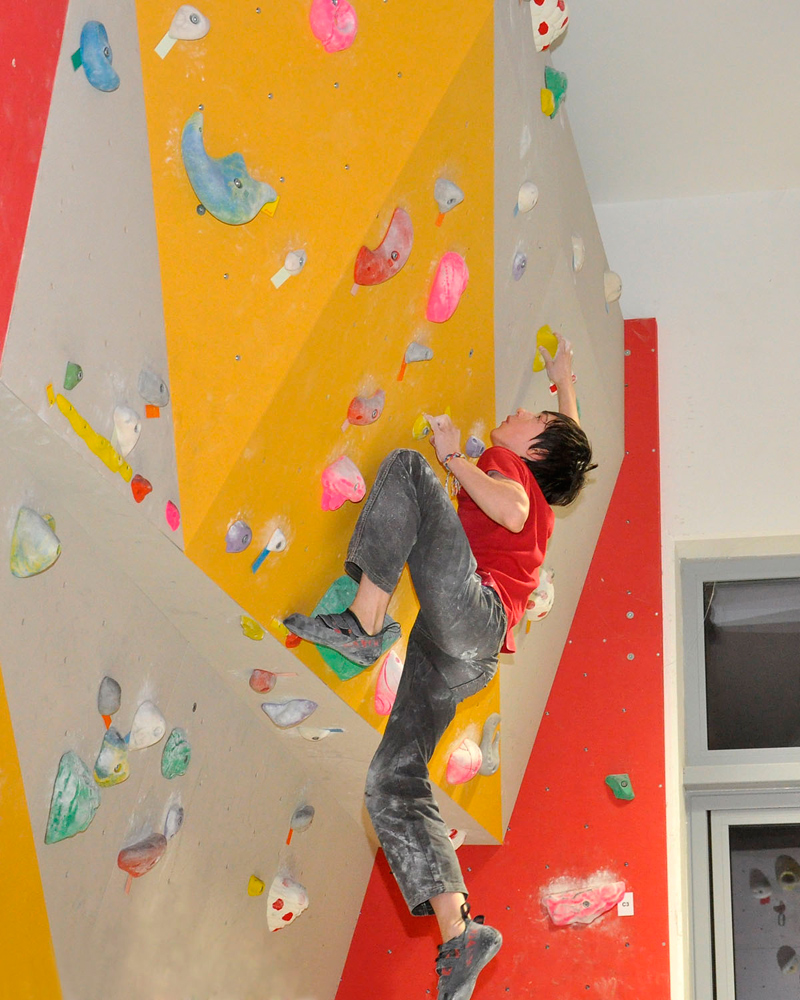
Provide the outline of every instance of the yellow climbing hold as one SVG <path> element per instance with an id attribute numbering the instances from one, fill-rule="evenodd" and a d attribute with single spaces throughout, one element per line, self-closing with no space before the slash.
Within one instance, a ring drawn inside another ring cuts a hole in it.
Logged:
<path id="1" fill-rule="evenodd" d="M 541 88 L 541 105 L 543 113 L 551 117 L 555 114 L 555 97 L 553 91 L 547 88 Z"/>
<path id="2" fill-rule="evenodd" d="M 125 482 L 130 482 L 133 476 L 133 471 L 130 465 L 121 458 L 109 441 L 96 432 L 63 395 L 57 394 L 55 398 L 55 403 L 67 419 L 79 437 L 83 439 L 87 446 L 112 472 L 119 473 Z"/>
<path id="3" fill-rule="evenodd" d="M 283 622 L 276 618 L 272 618 L 269 625 L 270 632 L 282 642 L 291 634 L 288 629 L 283 623 Z"/>
<path id="4" fill-rule="evenodd" d="M 251 875 L 249 879 L 247 891 L 249 896 L 258 896 L 262 894 L 265 888 L 265 884 L 261 879 L 254 875 Z"/>
<path id="5" fill-rule="evenodd" d="M 536 344 L 537 349 L 533 361 L 533 371 L 538 372 L 545 369 L 545 365 L 544 360 L 538 348 L 543 347 L 554 357 L 558 348 L 558 342 L 552 330 L 549 325 L 545 324 L 537 331 Z"/>
<path id="6" fill-rule="evenodd" d="M 49 405 L 51 406 L 55 404 L 55 395 L 52 383 L 48 383 L 46 387 L 46 392 Z"/>
<path id="7" fill-rule="evenodd" d="M 263 628 L 252 618 L 244 615 L 240 617 L 241 628 L 245 636 L 255 641 L 259 641 L 263 639 L 265 634 Z"/>
<path id="8" fill-rule="evenodd" d="M 272 202 L 266 202 L 260 211 L 266 214 L 270 217 L 274 217 L 280 200 L 280 195 Z"/>

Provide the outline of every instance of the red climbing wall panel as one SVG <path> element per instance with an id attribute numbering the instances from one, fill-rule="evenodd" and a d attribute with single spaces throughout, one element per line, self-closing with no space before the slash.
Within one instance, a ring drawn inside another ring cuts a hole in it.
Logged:
<path id="1" fill-rule="evenodd" d="M 460 853 L 475 910 L 504 933 L 505 946 L 480 979 L 474 997 L 535 997 L 539 1000 L 574 1000 L 591 996 L 605 1000 L 667 1000 L 669 993 L 668 919 L 665 822 L 657 348 L 657 327 L 653 319 L 626 321 L 626 453 L 503 847 L 463 847 Z M 336 1000 L 354 1000 L 373 995 L 378 983 L 382 1000 L 436 994 L 434 921 L 410 918 L 380 853 L 364 902 Z M 622 917 L 614 909 L 585 927 L 553 927 L 540 905 L 541 890 L 557 879 L 583 880 L 600 872 L 625 881 L 633 896 L 633 915 Z M 603 781 L 608 773 L 629 772 L 636 799 L 617 801 Z"/>
<path id="2" fill-rule="evenodd" d="M 20 0 L 2 5 L 2 57 L 0 61 L 0 145 L 0 248 L 3 264 L 0 270 L 0 358 L 4 346 L 37 173 L 67 8 L 67 0 L 51 0 L 44 5 L 34 0 Z"/>

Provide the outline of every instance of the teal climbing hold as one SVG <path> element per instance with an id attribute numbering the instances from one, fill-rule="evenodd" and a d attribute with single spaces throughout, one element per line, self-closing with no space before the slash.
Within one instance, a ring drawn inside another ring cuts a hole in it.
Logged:
<path id="1" fill-rule="evenodd" d="M 163 777 L 169 779 L 184 775 L 188 768 L 191 758 L 191 747 L 186 733 L 183 729 L 175 727 L 172 731 L 167 740 L 162 753 L 161 768 Z"/>
<path id="2" fill-rule="evenodd" d="M 100 793 L 87 766 L 75 752 L 70 750 L 62 755 L 54 785 L 44 843 L 51 844 L 69 838 L 85 830 L 90 824 L 100 804 Z"/>
<path id="3" fill-rule="evenodd" d="M 334 581 L 313 610 L 312 615 L 340 613 L 348 608 L 354 599 L 358 586 L 356 582 L 346 574 Z M 340 652 L 318 645 L 316 646 L 327 665 L 343 680 L 351 679 L 368 668 L 348 660 Z M 396 642 L 396 634 L 392 634 L 384 638 L 381 656 Z M 384 624 L 390 624 L 392 620 L 387 614 Z"/>
<path id="4" fill-rule="evenodd" d="M 566 74 L 556 70 L 549 66 L 545 66 L 545 89 L 551 93 L 553 102 L 552 109 L 549 113 L 549 118 L 554 118 L 558 112 L 566 96 L 568 83 Z"/>
<path id="5" fill-rule="evenodd" d="M 635 798 L 630 777 L 626 772 L 619 774 L 610 774 L 606 776 L 605 782 L 611 789 L 616 798 L 624 800 L 631 800 Z"/>

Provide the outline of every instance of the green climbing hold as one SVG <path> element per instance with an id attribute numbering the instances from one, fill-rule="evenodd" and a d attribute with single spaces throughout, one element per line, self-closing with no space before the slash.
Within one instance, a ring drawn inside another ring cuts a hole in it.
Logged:
<path id="1" fill-rule="evenodd" d="M 83 377 L 83 371 L 80 365 L 73 362 L 67 362 L 63 384 L 64 390 L 73 390 Z"/>
<path id="2" fill-rule="evenodd" d="M 44 843 L 51 844 L 73 836 L 85 830 L 91 822 L 100 803 L 100 793 L 87 766 L 75 752 L 70 750 L 62 755 L 54 785 Z"/>
<path id="3" fill-rule="evenodd" d="M 347 575 L 343 575 L 333 582 L 312 612 L 312 617 L 321 614 L 338 614 L 350 607 L 359 585 Z M 315 645 L 326 663 L 341 680 L 351 679 L 366 669 L 370 669 L 345 658 L 341 653 L 320 645 Z M 385 636 L 381 657 L 395 643 L 396 635 Z M 385 624 L 391 623 L 391 619 L 386 615 Z"/>
<path id="4" fill-rule="evenodd" d="M 169 779 L 184 775 L 188 768 L 191 758 L 191 747 L 186 733 L 183 729 L 175 727 L 172 731 L 167 740 L 162 753 L 161 768 L 163 777 Z"/>
<path id="5" fill-rule="evenodd" d="M 550 112 L 549 117 L 554 118 L 558 112 L 566 96 L 568 82 L 566 74 L 556 70 L 549 66 L 545 66 L 545 88 L 552 93 L 554 109 Z"/>
<path id="6" fill-rule="evenodd" d="M 624 800 L 631 800 L 635 798 L 630 777 L 626 772 L 619 774 L 610 774 L 606 776 L 605 782 L 611 789 L 616 798 Z"/>
<path id="7" fill-rule="evenodd" d="M 43 572 L 57 560 L 61 552 L 61 544 L 55 533 L 55 521 L 49 513 L 42 516 L 29 508 L 23 506 L 19 510 L 11 541 L 10 566 L 12 574 L 19 578 L 31 577 Z"/>

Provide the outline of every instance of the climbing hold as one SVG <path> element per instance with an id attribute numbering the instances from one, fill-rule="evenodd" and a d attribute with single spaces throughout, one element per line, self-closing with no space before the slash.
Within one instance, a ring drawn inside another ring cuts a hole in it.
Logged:
<path id="1" fill-rule="evenodd" d="M 619 774 L 610 774 L 606 776 L 605 781 L 617 799 L 628 800 L 633 800 L 635 796 L 630 778 L 626 772 Z"/>
<path id="2" fill-rule="evenodd" d="M 797 887 L 800 880 L 800 866 L 794 858 L 788 855 L 779 855 L 775 862 L 775 874 L 777 880 L 783 888 L 791 890 Z"/>
<path id="3" fill-rule="evenodd" d="M 304 887 L 289 876 L 276 875 L 269 890 L 267 909 L 267 915 L 268 925 L 271 931 L 276 931 L 292 923 L 309 905 L 308 893 Z"/>
<path id="4" fill-rule="evenodd" d="M 261 879 L 254 875 L 251 875 L 249 879 L 247 889 L 248 895 L 253 897 L 261 895 L 264 891 L 265 887 L 265 883 Z"/>
<path id="5" fill-rule="evenodd" d="M 80 365 L 73 362 L 67 362 L 63 383 L 64 390 L 73 390 L 83 378 L 83 371 Z"/>
<path id="6" fill-rule="evenodd" d="M 397 378 L 398 381 L 402 381 L 405 373 L 406 364 L 410 363 L 430 360 L 433 356 L 433 349 L 416 342 L 411 342 L 406 349 Z"/>
<path id="7" fill-rule="evenodd" d="M 371 424 L 378 420 L 382 413 L 385 403 L 385 392 L 379 388 L 371 397 L 357 396 L 352 399 L 349 405 L 345 422 L 341 430 L 345 430 L 349 424 L 364 426 Z"/>
<path id="8" fill-rule="evenodd" d="M 432 322 L 441 323 L 451 319 L 467 286 L 469 275 L 465 259 L 459 254 L 452 251 L 443 255 L 437 266 L 426 309 L 426 318 Z"/>
<path id="9" fill-rule="evenodd" d="M 500 726 L 501 718 L 498 713 L 491 713 L 487 718 L 484 724 L 480 745 L 482 760 L 478 773 L 485 776 L 490 776 L 496 773 L 500 765 Z"/>
<path id="10" fill-rule="evenodd" d="M 267 693 L 272 690 L 276 683 L 277 679 L 277 675 L 269 670 L 254 669 L 251 674 L 249 682 L 251 689 L 259 693 Z"/>
<path id="11" fill-rule="evenodd" d="M 47 824 L 45 843 L 50 844 L 69 838 L 85 830 L 91 822 L 100 804 L 100 794 L 88 768 L 81 758 L 73 751 L 69 750 L 62 755 L 54 784 Z"/>
<path id="12" fill-rule="evenodd" d="M 538 201 L 539 195 L 538 187 L 532 181 L 524 181 L 519 189 L 517 203 L 516 207 L 518 212 L 525 214 L 529 212 L 534 208 Z"/>
<path id="13" fill-rule="evenodd" d="M 620 298 L 622 290 L 622 284 L 620 276 L 615 272 L 608 270 L 604 274 L 604 292 L 606 303 L 611 304 Z"/>
<path id="14" fill-rule="evenodd" d="M 626 890 L 625 881 L 617 881 L 586 888 L 550 894 L 543 897 L 542 901 L 552 922 L 557 926 L 564 926 L 572 924 L 587 924 L 614 907 L 622 900 Z"/>
<path id="15" fill-rule="evenodd" d="M 468 782 L 478 773 L 482 763 L 482 755 L 481 748 L 471 739 L 465 737 L 449 756 L 446 769 L 446 779 L 449 784 L 462 784 Z"/>
<path id="16" fill-rule="evenodd" d="M 410 254 L 413 243 L 413 226 L 410 216 L 404 209 L 396 207 L 384 238 L 374 251 L 362 245 L 357 255 L 354 267 L 354 280 L 356 285 L 374 285 L 384 282 L 394 276 L 405 264 Z"/>
<path id="17" fill-rule="evenodd" d="M 427 414 L 421 412 L 416 418 L 412 426 L 412 437 L 416 440 L 420 440 L 429 435 L 432 429 Z M 445 414 L 451 416 L 451 409 L 449 406 L 445 408 Z"/>
<path id="18" fill-rule="evenodd" d="M 177 9 L 167 32 L 155 48 L 155 51 L 163 60 L 178 40 L 194 41 L 203 38 L 210 29 L 210 20 L 195 7 L 185 3 Z"/>
<path id="19" fill-rule="evenodd" d="M 164 835 L 166 840 L 172 839 L 179 831 L 183 823 L 185 816 L 185 811 L 181 805 L 175 803 L 169 808 L 164 825 Z"/>
<path id="20" fill-rule="evenodd" d="M 128 740 L 129 750 L 141 750 L 156 744 L 164 737 L 166 730 L 166 721 L 162 713 L 152 701 L 145 700 L 138 707 L 134 715 Z"/>
<path id="21" fill-rule="evenodd" d="M 103 787 L 109 787 L 120 783 L 126 780 L 130 774 L 127 743 L 115 727 L 110 726 L 104 735 L 102 745 L 94 766 L 94 776 L 96 783 Z"/>
<path id="22" fill-rule="evenodd" d="M 382 661 L 378 674 L 374 699 L 374 705 L 376 713 L 381 716 L 388 716 L 391 712 L 396 696 L 404 665 L 402 661 L 394 650 L 390 650 Z"/>
<path id="23" fill-rule="evenodd" d="M 536 51 L 545 51 L 566 29 L 569 19 L 566 0 L 537 0 L 531 6 L 532 28 Z"/>
<path id="24" fill-rule="evenodd" d="M 753 868 L 749 874 L 749 885 L 751 893 L 758 899 L 762 905 L 767 905 L 770 901 L 772 889 L 770 881 L 767 877 L 761 870 Z"/>
<path id="25" fill-rule="evenodd" d="M 127 894 L 130 890 L 130 886 L 133 878 L 141 877 L 152 869 L 162 857 L 166 849 L 167 839 L 163 834 L 154 833 L 119 852 L 117 862 L 119 868 L 128 873 L 128 878 L 125 889 Z"/>
<path id="26" fill-rule="evenodd" d="M 307 719 L 318 707 L 317 703 L 308 699 L 292 699 L 285 702 L 268 702 L 262 703 L 262 709 L 277 727 L 283 729 L 288 729 L 298 725 Z"/>
<path id="27" fill-rule="evenodd" d="M 545 86 L 541 91 L 541 99 L 542 111 L 552 119 L 556 116 L 566 96 L 567 88 L 567 77 L 565 73 L 556 70 L 549 66 L 545 66 Z"/>
<path id="28" fill-rule="evenodd" d="M 355 503 L 360 502 L 364 497 L 366 490 L 365 482 L 360 472 L 352 460 L 345 456 L 341 456 L 324 470 L 321 477 L 322 487 L 322 493 L 321 506 L 323 510 L 337 510 L 348 500 Z"/>
<path id="29" fill-rule="evenodd" d="M 11 540 L 10 561 L 11 572 L 15 577 L 22 578 L 31 577 L 43 572 L 55 563 L 61 552 L 61 543 L 54 531 L 55 523 L 51 515 L 41 516 L 29 508 L 24 506 L 19 509 Z"/>
<path id="30" fill-rule="evenodd" d="M 254 561 L 251 567 L 252 572 L 255 573 L 259 568 L 268 555 L 272 552 L 282 552 L 287 548 L 288 544 L 286 537 L 280 528 L 276 528 L 272 533 L 266 545 L 259 555 Z"/>
<path id="31" fill-rule="evenodd" d="M 453 828 L 449 830 L 448 835 L 453 847 L 453 849 L 457 851 L 464 843 L 466 839 L 466 831 Z"/>
<path id="32" fill-rule="evenodd" d="M 317 40 L 321 42 L 325 51 L 331 53 L 348 49 L 353 42 L 358 28 L 356 12 L 348 0 L 313 0 L 309 17 L 312 32 Z"/>
<path id="33" fill-rule="evenodd" d="M 97 433 L 78 412 L 67 399 L 60 394 L 54 396 L 55 404 L 67 419 L 77 435 L 83 439 L 90 451 L 100 458 L 112 472 L 118 472 L 126 482 L 130 482 L 133 475 L 133 469 L 123 459 L 109 441 Z"/>
<path id="34" fill-rule="evenodd" d="M 132 494 L 136 503 L 141 503 L 146 496 L 151 493 L 153 488 L 151 484 L 147 479 L 137 473 L 133 477 L 130 484 Z"/>
<path id="35" fill-rule="evenodd" d="M 171 732 L 163 748 L 161 762 L 161 773 L 164 778 L 171 779 L 185 774 L 190 763 L 192 751 L 187 734 L 182 728 L 175 727 Z"/>
<path id="36" fill-rule="evenodd" d="M 113 92 L 119 87 L 120 79 L 112 64 L 113 58 L 105 26 L 101 22 L 90 20 L 83 25 L 80 38 L 80 49 L 72 57 L 73 65 L 75 69 L 83 65 L 88 81 L 94 88 L 104 92 Z"/>
<path id="37" fill-rule="evenodd" d="M 168 525 L 172 531 L 176 531 L 180 525 L 180 513 L 176 505 L 172 501 L 168 501 L 165 508 L 165 515 Z"/>
<path id="38" fill-rule="evenodd" d="M 169 403 L 170 396 L 168 387 L 162 378 L 149 370 L 142 370 L 138 377 L 137 387 L 140 395 L 147 403 L 160 408 L 166 407 Z"/>
<path id="39" fill-rule="evenodd" d="M 432 349 L 417 342 L 411 342 L 407 348 L 404 357 L 405 363 L 411 363 L 430 360 L 435 355 Z"/>
<path id="40" fill-rule="evenodd" d="M 545 363 L 542 355 L 538 348 L 543 347 L 554 358 L 558 348 L 558 342 L 552 330 L 549 325 L 545 324 L 537 330 L 536 341 L 536 349 L 533 362 L 533 371 L 538 372 L 545 369 Z"/>
<path id="41" fill-rule="evenodd" d="M 109 717 L 115 714 L 119 709 L 121 702 L 121 687 L 115 679 L 109 676 L 105 676 L 102 680 L 99 686 L 97 700 L 97 706 L 99 714 L 104 717 Z"/>
<path id="42" fill-rule="evenodd" d="M 465 445 L 465 451 L 468 456 L 474 458 L 480 457 L 486 449 L 485 443 L 481 439 L 474 435 L 470 435 L 467 439 Z"/>
<path id="43" fill-rule="evenodd" d="M 436 221 L 436 226 L 441 226 L 445 214 L 463 202 L 465 195 L 462 189 L 453 182 L 447 179 L 441 178 L 436 180 L 434 187 L 434 198 L 439 209 L 439 214 Z"/>
<path id="44" fill-rule="evenodd" d="M 312 742 L 317 742 L 328 737 L 331 733 L 343 733 L 344 729 L 338 727 L 316 728 L 299 726 L 296 731 L 306 740 Z"/>
<path id="45" fill-rule="evenodd" d="M 246 549 L 250 544 L 252 540 L 252 532 L 248 524 L 242 520 L 237 520 L 230 525 L 227 531 L 225 541 L 227 553 L 237 553 Z"/>
<path id="46" fill-rule="evenodd" d="M 283 266 L 272 276 L 271 281 L 276 289 L 280 287 L 293 275 L 299 274 L 305 265 L 307 258 L 306 251 L 301 249 L 292 251 L 286 254 Z"/>
<path id="47" fill-rule="evenodd" d="M 310 805 L 303 805 L 296 808 L 291 818 L 289 833 L 287 837 L 286 844 L 290 844 L 294 832 L 303 832 L 308 829 L 314 819 L 315 811 L 314 807 Z"/>
<path id="48" fill-rule="evenodd" d="M 583 238 L 575 233 L 572 237 L 572 267 L 574 272 L 579 272 L 583 267 L 585 260 L 585 246 Z"/>
<path id="49" fill-rule="evenodd" d="M 355 596 L 358 586 L 352 578 L 343 574 L 333 582 L 312 611 L 312 616 L 323 614 L 338 614 L 349 608 Z M 341 653 L 320 645 L 315 646 L 325 662 L 341 680 L 350 679 L 368 669 L 345 658 Z M 396 636 L 389 634 L 384 639 L 381 655 L 389 650 L 396 640 Z M 384 620 L 384 626 L 391 624 L 392 620 L 387 614 Z"/>
<path id="50" fill-rule="evenodd" d="M 192 188 L 204 207 L 218 220 L 229 225 L 240 225 L 249 222 L 266 206 L 273 206 L 268 211 L 272 215 L 277 207 L 278 195 L 270 185 L 256 180 L 250 176 L 241 153 L 235 152 L 219 159 L 210 157 L 206 152 L 203 139 L 203 112 L 197 111 L 190 116 L 183 129 L 181 144 L 184 165 Z"/>
<path id="51" fill-rule="evenodd" d="M 260 624 L 250 617 L 242 615 L 240 618 L 240 622 L 243 634 L 247 637 L 255 641 L 259 641 L 263 639 L 265 634 L 263 629 Z"/>
<path id="52" fill-rule="evenodd" d="M 550 568 L 541 568 L 538 586 L 532 593 L 527 603 L 527 611 L 528 625 L 532 621 L 543 619 L 553 608 L 555 593 L 553 580 L 555 575 Z"/>
<path id="53" fill-rule="evenodd" d="M 800 961 L 794 949 L 787 945 L 782 945 L 777 951 L 776 956 L 777 962 L 781 972 L 785 975 L 795 975 L 800 969 Z"/>
<path id="54" fill-rule="evenodd" d="M 512 276 L 515 281 L 519 281 L 525 272 L 527 265 L 527 255 L 521 251 L 515 253 L 512 264 Z"/>
<path id="55" fill-rule="evenodd" d="M 141 423 L 139 415 L 132 409 L 126 406 L 119 406 L 115 408 L 113 416 L 114 428 L 111 439 L 111 446 L 123 459 L 134 449 L 139 438 L 141 430 Z"/>

